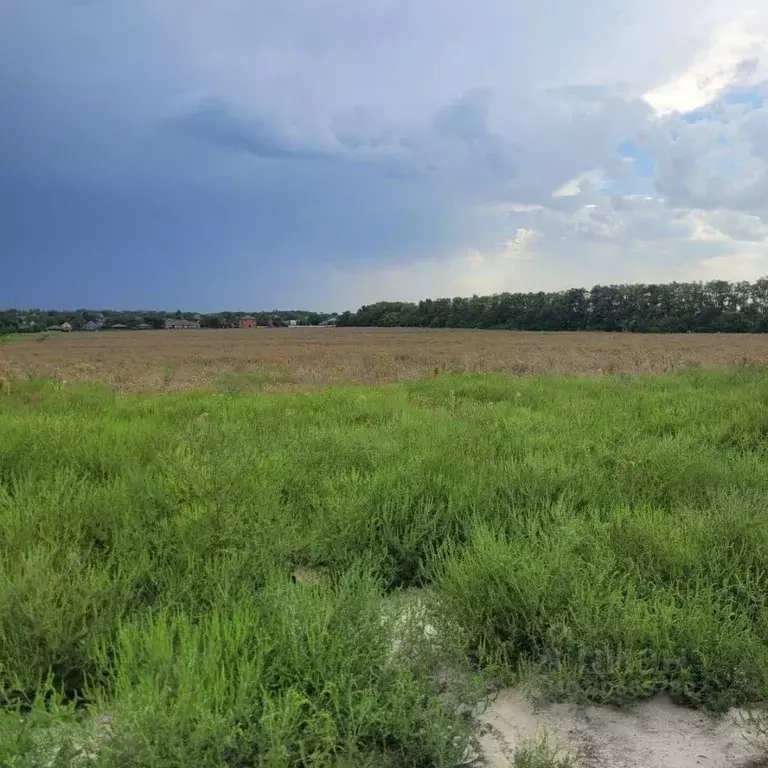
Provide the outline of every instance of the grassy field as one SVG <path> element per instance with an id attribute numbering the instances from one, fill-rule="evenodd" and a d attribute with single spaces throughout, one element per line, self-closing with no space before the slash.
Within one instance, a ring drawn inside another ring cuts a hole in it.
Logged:
<path id="1" fill-rule="evenodd" d="M 439 373 L 472 373 L 489 372 L 513 374 L 567 373 L 594 374 L 624 372 L 677 372 L 692 368 L 721 369 L 744 363 L 768 365 L 768 335 L 665 335 L 582 333 L 546 333 L 462 330 L 293 328 L 289 329 L 221 330 L 51 334 L 18 338 L 0 347 L 0 380 L 11 378 L 35 379 L 43 377 L 70 382 L 101 381 L 123 392 L 174 391 L 204 387 L 223 391 L 280 390 L 356 383 L 368 385 L 414 380 Z"/>
<path id="2" fill-rule="evenodd" d="M 666 692 L 682 703 L 718 710 L 768 699 L 768 520 L 768 373 L 742 364 L 725 372 L 689 371 L 664 375 L 561 376 L 447 375 L 380 387 L 345 387 L 268 394 L 228 390 L 126 395 L 104 386 L 9 380 L 0 405 L 0 764 L 33 768 L 41 765 L 134 766 L 455 766 L 470 740 L 472 723 L 465 713 L 489 681 L 529 680 L 549 694 L 620 704 Z M 553 362 L 559 345 L 617 344 L 614 338 L 458 333 L 447 333 L 440 343 L 463 349 L 466 360 L 489 349 L 548 349 Z M 625 355 L 672 347 L 680 360 L 723 364 L 743 339 L 710 339 L 710 353 L 698 338 L 621 337 Z M 175 345 L 268 343 L 279 334 L 120 336 L 118 345 Z M 369 346 L 420 360 L 413 370 L 429 367 L 431 333 L 371 334 Z M 311 354 L 317 333 L 334 333 L 323 354 L 333 359 L 354 336 L 321 331 L 291 336 L 294 361 Z M 75 337 L 38 345 L 44 354 L 76 367 L 63 353 L 108 343 L 99 337 Z M 396 353 L 395 338 L 420 339 Z M 31 354 L 23 341 L 5 348 Z M 133 384 L 148 384 L 142 368 Z"/>

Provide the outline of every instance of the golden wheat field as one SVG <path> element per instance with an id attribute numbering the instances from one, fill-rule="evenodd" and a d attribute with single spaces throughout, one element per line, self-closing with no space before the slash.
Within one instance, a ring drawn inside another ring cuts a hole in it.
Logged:
<path id="1" fill-rule="evenodd" d="M 70 382 L 99 381 L 125 392 L 180 390 L 198 388 L 242 389 L 247 388 L 279 389 L 340 384 L 375 384 L 418 378 L 444 372 L 500 372 L 512 374 L 559 373 L 589 374 L 620 372 L 665 372 L 697 367 L 716 369 L 744 363 L 768 364 L 768 335 L 670 335 L 417 329 L 296 328 L 272 329 L 79 333 L 20 338 L 0 346 L 0 379 L 50 378 Z"/>

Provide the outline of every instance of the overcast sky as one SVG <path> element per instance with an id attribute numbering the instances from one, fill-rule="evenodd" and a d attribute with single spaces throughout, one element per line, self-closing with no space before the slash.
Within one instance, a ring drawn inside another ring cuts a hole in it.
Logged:
<path id="1" fill-rule="evenodd" d="M 768 273 L 768 12 L 745 0 L 229 0 L 0 0 L 0 306 L 189 308 L 198 310 L 281 308 L 346 309 L 371 301 L 563 288 L 613 282 L 755 278 Z"/>

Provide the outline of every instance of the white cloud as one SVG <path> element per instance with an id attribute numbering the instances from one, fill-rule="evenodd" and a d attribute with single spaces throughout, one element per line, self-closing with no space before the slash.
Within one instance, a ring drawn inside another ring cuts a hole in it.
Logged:
<path id="1" fill-rule="evenodd" d="M 605 177 L 603 173 L 600 169 L 594 169 L 588 172 L 583 173 L 569 180 L 555 190 L 552 194 L 553 198 L 579 196 L 605 184 Z"/>
<path id="2" fill-rule="evenodd" d="M 768 76 L 768 62 L 764 61 L 768 48 L 768 37 L 766 33 L 766 15 L 753 12 L 747 12 L 713 31 L 711 44 L 696 57 L 689 68 L 681 75 L 646 93 L 644 98 L 660 117 L 675 112 L 691 112 L 709 104 L 734 84 L 753 84 Z"/>
<path id="3" fill-rule="evenodd" d="M 721 101 L 712 104 L 707 113 L 692 121 L 677 116 L 648 125 L 638 136 L 638 142 L 653 158 L 657 167 L 656 188 L 676 207 L 741 210 L 760 214 L 768 205 L 768 155 L 763 156 L 764 137 L 768 137 L 768 109 L 741 104 L 728 104 Z"/>
<path id="4" fill-rule="evenodd" d="M 533 229 L 527 228 L 519 228 L 513 238 L 504 242 L 502 248 L 501 254 L 504 258 L 514 260 L 530 260 L 535 258 L 535 248 L 536 244 L 541 238 L 540 233 Z"/>

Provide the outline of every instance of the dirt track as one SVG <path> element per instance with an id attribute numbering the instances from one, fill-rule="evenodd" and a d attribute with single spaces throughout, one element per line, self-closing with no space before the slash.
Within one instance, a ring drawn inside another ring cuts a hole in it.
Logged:
<path id="1" fill-rule="evenodd" d="M 716 720 L 705 713 L 677 706 L 666 698 L 657 698 L 625 711 L 595 706 L 584 707 L 569 703 L 547 704 L 538 709 L 528 697 L 517 691 L 510 690 L 501 692 L 481 718 L 485 732 L 481 738 L 481 752 L 475 765 L 491 768 L 509 768 L 516 747 L 545 732 L 555 742 L 575 754 L 579 768 L 745 768 L 768 764 L 756 762 L 760 753 L 747 742 L 736 711 Z"/>

